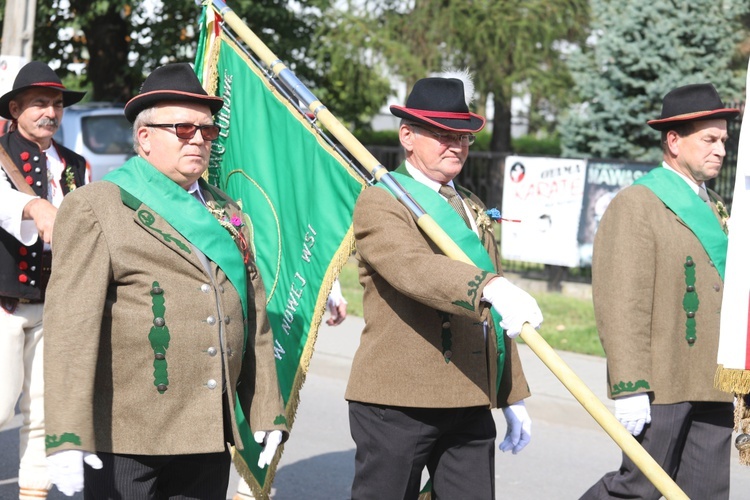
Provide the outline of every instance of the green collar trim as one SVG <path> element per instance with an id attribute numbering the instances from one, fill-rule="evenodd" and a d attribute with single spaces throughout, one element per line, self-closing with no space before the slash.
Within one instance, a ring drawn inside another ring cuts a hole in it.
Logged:
<path id="1" fill-rule="evenodd" d="M 680 176 L 666 168 L 662 167 L 654 169 L 634 182 L 645 186 L 655 193 L 660 200 L 686 224 L 699 240 L 723 280 L 725 271 L 727 246 L 728 242 L 727 236 L 724 232 L 720 223 L 711 209 L 705 202 L 701 200 Z"/>

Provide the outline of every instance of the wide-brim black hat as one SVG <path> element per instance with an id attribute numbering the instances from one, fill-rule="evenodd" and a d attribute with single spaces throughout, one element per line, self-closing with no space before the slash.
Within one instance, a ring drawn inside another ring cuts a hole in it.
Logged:
<path id="1" fill-rule="evenodd" d="M 408 98 L 404 107 L 395 105 L 390 106 L 390 110 L 393 115 L 416 122 L 455 132 L 479 132 L 485 125 L 485 118 L 469 111 L 464 94 L 464 84 L 460 79 L 450 78 L 431 77 L 422 79 L 416 82 Z"/>
<path id="2" fill-rule="evenodd" d="M 59 77 L 47 64 L 37 61 L 31 61 L 22 67 L 15 78 L 12 90 L 0 97 L 0 116 L 9 119 L 13 119 L 10 112 L 9 105 L 14 98 L 25 91 L 34 88 L 48 88 L 62 92 L 63 98 L 63 106 L 66 107 L 79 102 L 84 96 L 86 92 L 81 92 L 69 90 L 63 85 Z"/>
<path id="3" fill-rule="evenodd" d="M 715 87 L 711 83 L 686 85 L 668 92 L 663 99 L 662 110 L 660 118 L 648 121 L 648 125 L 659 131 L 667 130 L 686 122 L 714 119 L 732 119 L 738 116 L 740 112 L 738 109 L 728 108 L 724 106 Z"/>
<path id="4" fill-rule="evenodd" d="M 216 114 L 223 106 L 223 98 L 208 95 L 201 85 L 195 73 L 189 63 L 172 63 L 160 67 L 151 72 L 144 82 L 138 95 L 129 100 L 125 106 L 124 110 L 126 118 L 132 123 L 141 111 L 162 102 L 188 102 L 202 104 L 209 107 L 212 114 Z"/>

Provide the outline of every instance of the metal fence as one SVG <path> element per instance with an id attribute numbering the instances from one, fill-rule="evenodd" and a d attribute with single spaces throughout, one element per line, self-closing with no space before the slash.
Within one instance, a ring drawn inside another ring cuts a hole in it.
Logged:
<path id="1" fill-rule="evenodd" d="M 504 162 L 509 153 L 470 151 L 466 164 L 456 181 L 476 194 L 490 207 L 501 207 L 504 175 Z M 591 268 L 568 268 L 516 261 L 502 261 L 505 271 L 519 273 L 525 277 L 547 280 L 549 290 L 559 290 L 563 281 L 591 282 Z M 724 199 L 727 207 L 731 208 L 737 165 L 737 157 L 741 119 L 742 114 L 738 119 L 729 122 L 728 127 L 729 138 L 726 144 L 726 155 L 720 175 L 706 184 L 717 193 Z M 390 170 L 397 168 L 403 160 L 403 151 L 400 147 L 378 146 L 368 146 L 367 148 L 383 166 Z M 744 112 L 744 102 L 727 103 L 727 107 L 735 107 Z"/>

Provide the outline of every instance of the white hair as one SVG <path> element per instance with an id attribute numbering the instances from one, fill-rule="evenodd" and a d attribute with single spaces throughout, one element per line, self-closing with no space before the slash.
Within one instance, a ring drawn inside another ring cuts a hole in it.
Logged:
<path id="1" fill-rule="evenodd" d="M 470 105 L 474 98 L 475 87 L 473 81 L 473 77 L 468 68 L 456 69 L 446 68 L 437 76 L 444 78 L 452 78 L 462 80 L 464 88 L 465 100 L 467 107 Z"/>

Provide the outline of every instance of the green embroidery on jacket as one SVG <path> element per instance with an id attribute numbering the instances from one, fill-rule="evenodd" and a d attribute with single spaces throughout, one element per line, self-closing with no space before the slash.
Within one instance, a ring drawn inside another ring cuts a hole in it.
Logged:
<path id="1" fill-rule="evenodd" d="M 641 388 L 650 389 L 650 386 L 648 382 L 644 380 L 639 380 L 635 382 L 626 382 L 622 381 L 612 386 L 611 395 L 614 396 L 618 395 L 624 392 L 633 392 Z"/>
<path id="2" fill-rule="evenodd" d="M 148 337 L 152 348 L 154 352 L 154 359 L 153 363 L 154 371 L 154 384 L 160 394 L 164 394 L 169 383 L 168 376 L 168 366 L 166 358 L 166 351 L 169 347 L 170 335 L 169 330 L 165 322 L 165 304 L 164 291 L 160 287 L 158 282 L 154 280 L 150 294 L 152 298 L 153 325 L 150 330 Z"/>
<path id="3" fill-rule="evenodd" d="M 476 307 L 478 291 L 479 287 L 489 273 L 488 271 L 482 271 L 481 274 L 476 275 L 473 280 L 468 282 L 467 296 L 469 297 L 470 301 L 459 300 L 453 302 L 453 305 L 459 306 L 471 311 L 475 311 Z"/>
<path id="4" fill-rule="evenodd" d="M 163 239 L 167 242 L 173 242 L 182 250 L 189 254 L 192 252 L 189 247 L 179 239 L 152 226 L 155 221 L 154 215 L 150 212 L 144 209 L 138 212 L 138 217 L 141 222 L 146 226 L 162 235 Z"/>
<path id="5" fill-rule="evenodd" d="M 45 446 L 47 450 L 52 449 L 58 447 L 63 444 L 67 442 L 79 446 L 81 445 L 81 441 L 80 437 L 76 434 L 72 433 L 64 433 L 58 437 L 57 435 L 45 435 Z"/>
<path id="6" fill-rule="evenodd" d="M 283 424 L 286 425 L 287 423 L 287 421 L 284 415 L 283 414 L 279 414 L 274 420 L 274 425 L 279 425 Z"/>
<path id="7" fill-rule="evenodd" d="M 683 299 L 683 308 L 686 314 L 686 331 L 685 338 L 689 346 L 693 346 L 697 340 L 696 327 L 696 322 L 695 318 L 699 305 L 699 300 L 695 286 L 696 280 L 696 273 L 695 264 L 691 256 L 687 256 L 685 261 L 684 268 L 686 290 Z"/>
<path id="8" fill-rule="evenodd" d="M 452 336 L 450 319 L 452 315 L 450 313 L 438 312 L 438 313 L 441 318 L 441 339 L 442 351 L 446 365 L 449 363 L 452 356 Z"/>

